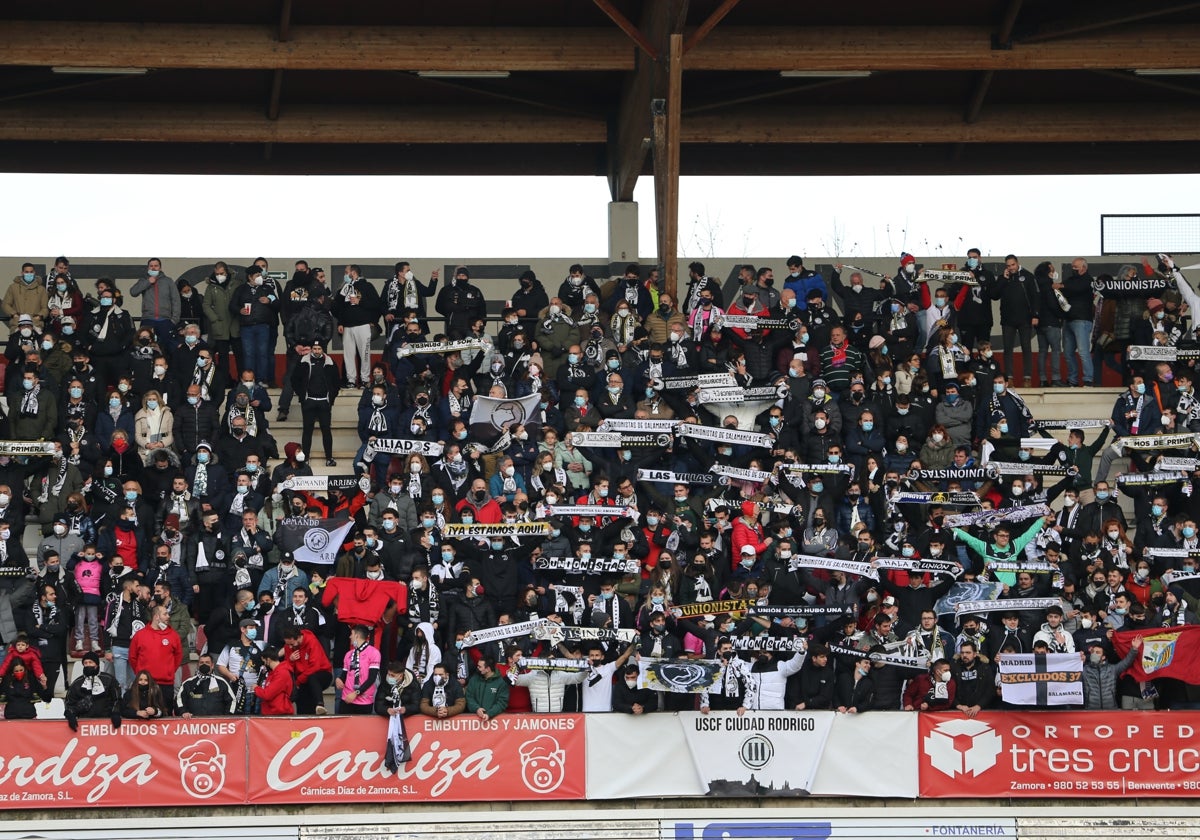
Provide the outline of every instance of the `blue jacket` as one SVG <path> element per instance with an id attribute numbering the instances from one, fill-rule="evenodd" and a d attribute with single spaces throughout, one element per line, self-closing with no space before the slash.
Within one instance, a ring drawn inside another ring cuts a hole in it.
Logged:
<path id="1" fill-rule="evenodd" d="M 798 278 L 791 278 L 790 274 L 783 288 L 792 290 L 796 296 L 796 307 L 801 310 L 807 310 L 807 295 L 814 289 L 820 291 L 825 302 L 829 302 L 829 290 L 821 274 L 804 269 Z"/>

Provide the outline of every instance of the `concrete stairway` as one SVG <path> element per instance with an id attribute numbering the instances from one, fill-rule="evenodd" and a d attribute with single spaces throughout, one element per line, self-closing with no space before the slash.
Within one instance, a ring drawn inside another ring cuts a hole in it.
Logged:
<path id="1" fill-rule="evenodd" d="M 1034 416 L 1040 419 L 1081 419 L 1109 417 L 1116 397 L 1124 389 L 1118 388 L 1077 388 L 1023 389 L 1017 391 L 1025 400 Z M 356 430 L 358 418 L 357 411 L 359 392 L 343 392 L 333 407 L 334 458 L 340 462 L 337 468 L 326 468 L 321 448 L 319 428 L 314 431 L 312 466 L 316 474 L 342 473 L 347 471 L 360 444 Z M 278 389 L 270 389 L 271 397 L 274 408 L 269 415 L 270 426 L 282 452 L 284 444 L 290 441 L 301 441 L 302 419 L 298 403 L 293 402 L 288 419 L 282 423 L 275 420 L 280 393 Z M 1065 441 L 1066 431 L 1055 434 Z"/>

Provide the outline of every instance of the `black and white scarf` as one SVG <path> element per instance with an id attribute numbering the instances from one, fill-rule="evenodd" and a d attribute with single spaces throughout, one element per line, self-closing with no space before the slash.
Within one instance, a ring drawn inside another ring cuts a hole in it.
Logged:
<path id="1" fill-rule="evenodd" d="M 38 398 L 41 388 L 41 384 L 39 380 L 34 384 L 33 388 L 26 392 L 22 398 L 20 412 L 22 416 L 37 416 L 39 413 L 39 407 Z"/>
<path id="2" fill-rule="evenodd" d="M 56 620 L 58 613 L 56 602 L 51 602 L 43 608 L 40 598 L 34 600 L 32 607 L 32 611 L 35 621 L 35 626 L 40 628 L 52 623 Z"/>
<path id="3" fill-rule="evenodd" d="M 368 424 L 368 431 L 382 434 L 388 431 L 387 424 L 382 412 L 386 405 L 386 399 L 384 403 L 378 406 L 372 405 L 372 414 Z"/>
<path id="4" fill-rule="evenodd" d="M 64 486 L 68 468 L 70 464 L 67 458 L 62 457 L 57 460 L 58 466 L 58 474 L 52 486 L 50 483 L 50 475 L 53 468 L 53 461 L 47 473 L 42 480 L 42 492 L 38 500 L 41 503 L 46 503 L 51 496 L 58 498 L 61 494 Z"/>
<path id="5" fill-rule="evenodd" d="M 360 673 L 360 653 L 368 647 L 369 640 L 361 645 L 354 648 L 351 652 L 351 658 L 346 681 L 348 689 L 352 691 L 358 691 L 364 675 Z"/>
<path id="6" fill-rule="evenodd" d="M 204 368 L 195 367 L 192 376 L 192 384 L 197 384 L 200 388 L 201 394 L 201 398 L 206 401 L 211 400 L 210 388 L 213 382 L 216 371 L 216 366 L 211 362 Z"/>
<path id="7" fill-rule="evenodd" d="M 207 465 L 202 463 L 197 463 L 195 470 L 192 488 L 192 492 L 196 497 L 201 498 L 207 495 L 208 485 L 208 480 Z"/>

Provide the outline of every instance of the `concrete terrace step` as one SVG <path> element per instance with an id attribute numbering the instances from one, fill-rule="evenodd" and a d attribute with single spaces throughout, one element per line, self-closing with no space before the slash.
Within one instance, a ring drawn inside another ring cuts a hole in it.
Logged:
<path id="1" fill-rule="evenodd" d="M 1070 387 L 1066 388 L 1040 388 L 1014 389 L 1026 402 L 1036 419 L 1103 419 L 1109 417 L 1116 397 L 1125 390 L 1121 388 L 1099 388 Z M 353 393 L 345 391 L 333 407 L 334 458 L 340 462 L 338 468 L 324 468 L 324 457 L 311 457 L 314 473 L 327 474 L 326 470 L 339 473 L 350 465 L 360 443 L 357 434 L 357 410 L 359 396 L 357 390 Z M 279 422 L 275 421 L 280 393 L 279 389 L 269 389 L 274 408 L 268 417 L 271 430 L 281 449 L 289 441 L 300 441 L 303 428 L 301 411 L 297 402 L 292 403 L 287 421 Z M 320 428 L 314 430 L 313 447 L 320 456 Z M 1054 433 L 1065 442 L 1067 433 L 1063 431 Z"/>

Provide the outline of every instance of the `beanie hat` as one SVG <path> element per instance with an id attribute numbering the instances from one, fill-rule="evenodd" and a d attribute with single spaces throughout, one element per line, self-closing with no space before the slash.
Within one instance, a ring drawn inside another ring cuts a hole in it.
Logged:
<path id="1" fill-rule="evenodd" d="M 869 342 L 869 349 L 876 349 L 882 346 L 886 343 L 886 339 L 883 336 L 877 335 L 871 338 Z"/>
<path id="2" fill-rule="evenodd" d="M 916 262 L 915 257 L 909 253 L 905 252 L 902 252 L 900 262 L 901 266 Z"/>
<path id="3" fill-rule="evenodd" d="M 288 460 L 293 460 L 296 454 L 299 450 L 299 443 L 295 442 L 289 442 L 285 444 L 284 450 L 285 456 Z"/>
<path id="4" fill-rule="evenodd" d="M 1148 301 L 1148 308 L 1150 312 L 1155 312 L 1164 308 L 1164 303 L 1161 299 L 1155 298 L 1150 298 Z"/>

